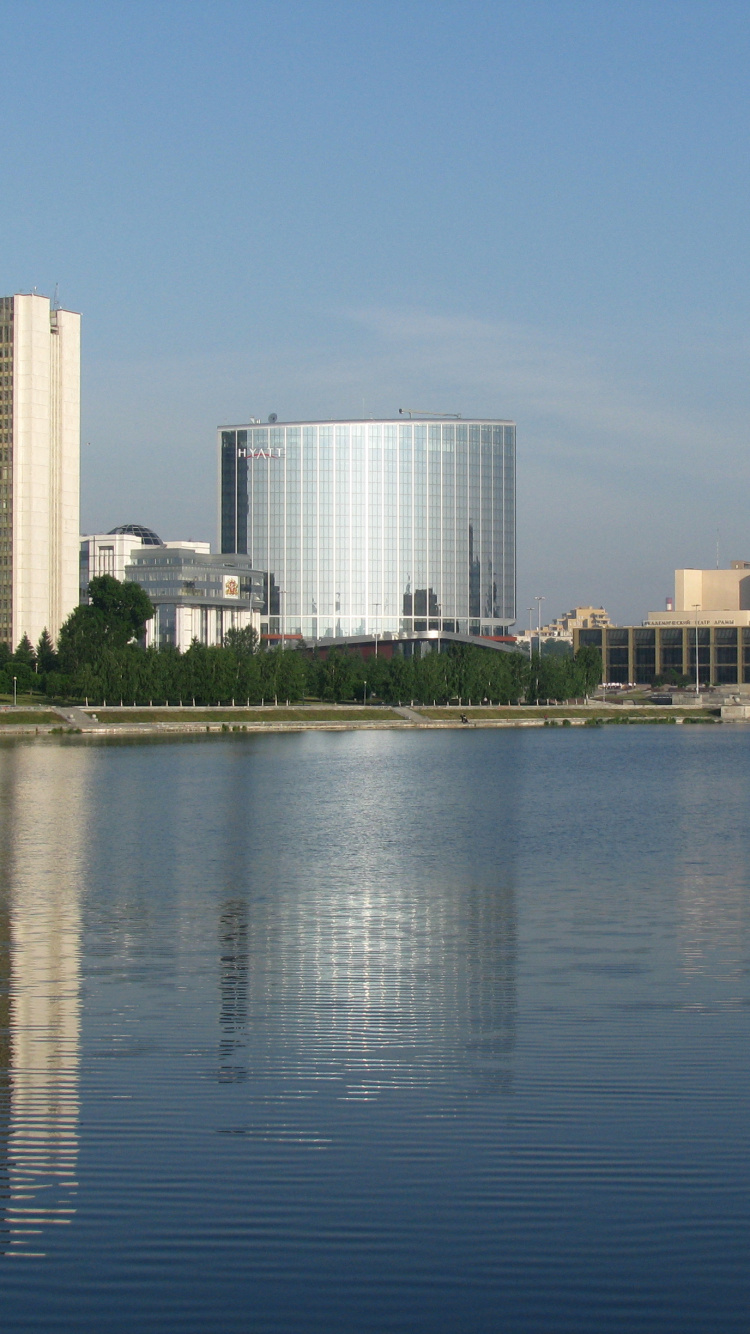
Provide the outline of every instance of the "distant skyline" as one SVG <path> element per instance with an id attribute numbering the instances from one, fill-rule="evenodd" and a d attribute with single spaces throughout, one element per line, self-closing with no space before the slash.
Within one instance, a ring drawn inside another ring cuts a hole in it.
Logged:
<path id="1" fill-rule="evenodd" d="M 85 532 L 141 521 L 165 536 L 216 540 L 215 427 L 276 411 L 281 419 L 392 415 L 410 406 L 518 422 L 518 627 L 540 593 L 545 621 L 577 603 L 603 604 L 622 623 L 664 606 L 676 566 L 710 566 L 734 558 L 749 558 L 748 173 L 750 10 L 736 3 L 441 3 L 159 3 L 10 3 L 3 4 L 3 173 L 1 293 L 39 289 L 82 314 L 82 525 Z"/>

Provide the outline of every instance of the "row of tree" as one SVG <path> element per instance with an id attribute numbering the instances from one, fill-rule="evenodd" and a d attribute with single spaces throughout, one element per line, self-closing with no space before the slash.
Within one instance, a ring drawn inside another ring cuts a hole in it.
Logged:
<path id="1" fill-rule="evenodd" d="M 13 654 L 5 642 L 0 642 L 0 693 L 12 693 L 14 677 L 19 694 L 30 693 L 43 689 L 45 673 L 57 671 L 59 659 L 48 631 L 45 628 L 35 649 L 27 635 L 23 636 Z"/>
<path id="2" fill-rule="evenodd" d="M 324 655 L 294 648 L 260 652 L 256 634 L 250 629 L 229 631 L 223 646 L 209 647 L 195 641 L 185 654 L 171 648 L 145 649 L 137 643 L 154 608 L 139 586 L 104 576 L 91 580 L 90 604 L 77 607 L 63 627 L 56 652 L 45 631 L 36 649 L 25 639 L 7 661 L 0 660 L 0 691 L 11 689 L 10 677 L 17 676 L 19 693 L 36 687 L 52 697 L 88 700 L 90 704 L 117 703 L 209 704 L 299 700 L 307 696 L 333 702 L 381 700 L 387 703 L 507 702 L 579 698 L 589 693 L 601 680 L 601 660 L 597 649 L 583 649 L 573 658 L 499 651 L 459 644 L 446 653 L 430 653 L 423 657 L 363 657 L 341 649 Z"/>

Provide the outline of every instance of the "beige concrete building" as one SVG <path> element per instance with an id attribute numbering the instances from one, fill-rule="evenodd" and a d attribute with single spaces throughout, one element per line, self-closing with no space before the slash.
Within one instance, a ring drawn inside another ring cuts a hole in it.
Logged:
<path id="1" fill-rule="evenodd" d="M 529 645 L 534 643 L 541 633 L 542 642 L 551 639 L 573 644 L 573 630 L 607 627 L 612 625 L 611 618 L 603 607 L 577 606 L 542 627 L 540 631 L 535 628 L 525 630 L 515 636 L 518 643 Z"/>
<path id="2" fill-rule="evenodd" d="M 572 636 L 573 629 L 587 629 L 613 625 L 611 619 L 603 607 L 583 606 L 577 606 L 553 621 L 546 628 L 550 637 Z"/>
<path id="3" fill-rule="evenodd" d="M 648 613 L 646 624 L 656 626 L 750 626 L 750 561 L 734 560 L 728 569 L 679 569 L 675 571 L 675 593 L 673 606 L 665 611 Z"/>
<path id="4" fill-rule="evenodd" d="M 55 640 L 64 621 L 78 603 L 80 420 L 80 314 L 53 308 L 48 298 L 33 294 L 0 298 L 0 639 L 15 647 L 25 632 L 34 644 L 46 627 Z"/>
<path id="5" fill-rule="evenodd" d="M 750 562 L 734 560 L 728 569 L 679 569 L 675 571 L 675 595 L 664 612 L 650 612 L 641 626 L 581 626 L 573 628 L 573 648 L 596 647 L 602 655 L 603 680 L 609 683 L 649 684 L 655 681 L 668 683 L 684 678 L 702 685 L 750 687 Z"/>

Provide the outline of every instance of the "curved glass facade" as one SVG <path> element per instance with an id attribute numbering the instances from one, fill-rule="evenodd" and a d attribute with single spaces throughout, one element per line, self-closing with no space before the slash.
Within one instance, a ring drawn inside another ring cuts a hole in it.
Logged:
<path id="1" fill-rule="evenodd" d="M 269 633 L 299 634 L 308 639 L 366 634 L 393 635 L 430 630 L 487 635 L 504 634 L 515 618 L 515 424 L 507 422 L 450 420 L 398 420 L 293 423 L 219 428 L 221 550 L 249 554 L 254 568 L 269 572 L 266 611 Z"/>

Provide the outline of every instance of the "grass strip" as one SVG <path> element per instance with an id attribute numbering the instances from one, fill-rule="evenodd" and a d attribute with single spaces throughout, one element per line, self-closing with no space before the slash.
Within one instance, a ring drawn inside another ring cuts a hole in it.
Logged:
<path id="1" fill-rule="evenodd" d="M 62 721 L 56 713 L 40 710 L 30 710 L 7 712 L 0 710 L 0 726 L 13 725 L 40 725 L 57 724 Z"/>
<path id="2" fill-rule="evenodd" d="M 337 722 L 398 720 L 400 716 L 392 710 L 385 708 L 354 707 L 350 708 L 290 708 L 281 707 L 262 709 L 234 709 L 228 710 L 192 708 L 146 709 L 88 709 L 89 715 L 94 716 L 100 723 L 127 725 L 138 723 L 177 723 L 224 724 L 290 722 Z"/>
<path id="3" fill-rule="evenodd" d="M 486 720 L 532 721 L 553 723 L 575 718 L 590 722 L 620 725 L 629 723 L 668 722 L 680 717 L 687 722 L 718 722 L 718 716 L 707 711 L 696 711 L 684 712 L 678 708 L 662 710 L 657 709 L 604 711 L 593 708 L 557 707 L 547 706 L 539 708 L 507 707 L 430 708 L 414 706 L 416 711 L 429 720 L 459 721 L 463 715 L 471 722 Z"/>

